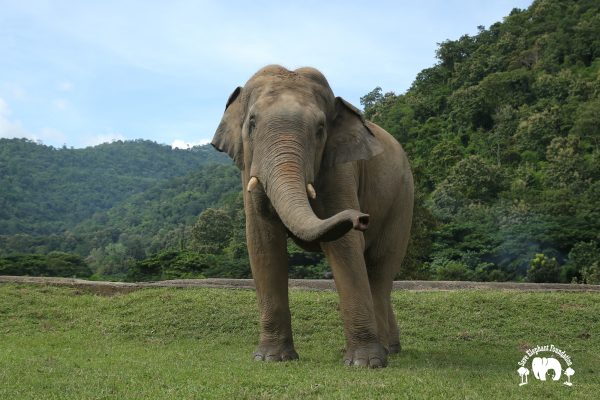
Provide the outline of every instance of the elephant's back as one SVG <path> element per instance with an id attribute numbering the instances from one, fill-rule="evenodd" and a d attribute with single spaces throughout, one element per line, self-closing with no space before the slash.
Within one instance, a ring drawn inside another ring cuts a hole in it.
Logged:
<path id="1" fill-rule="evenodd" d="M 404 161 L 408 166 L 408 159 L 402 146 L 392 135 L 375 123 L 367 121 L 367 125 L 369 129 L 382 145 L 383 149 L 382 155 L 386 158 L 386 163 L 394 164 L 394 161 Z"/>
<path id="2" fill-rule="evenodd" d="M 407 188 L 412 196 L 413 190 L 413 179 L 409 161 L 407 155 L 402 146 L 394 137 L 382 128 L 371 122 L 367 122 L 368 126 L 371 131 L 381 144 L 384 151 L 371 159 L 364 162 L 364 174 L 365 186 L 376 192 L 386 188 L 389 193 L 393 195 L 395 191 L 397 195 L 402 195 L 403 191 L 399 187 Z M 383 184 L 383 188 L 376 187 Z"/>

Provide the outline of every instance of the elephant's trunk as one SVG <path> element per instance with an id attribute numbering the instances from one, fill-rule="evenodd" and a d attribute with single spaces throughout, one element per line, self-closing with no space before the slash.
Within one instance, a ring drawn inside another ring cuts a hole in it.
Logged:
<path id="1" fill-rule="evenodd" d="M 303 157 L 300 144 L 292 139 L 272 147 L 261 169 L 269 173 L 260 175 L 260 179 L 268 197 L 286 228 L 295 236 L 305 242 L 320 242 L 336 240 L 352 229 L 364 231 L 368 228 L 369 216 L 355 210 L 345 210 L 329 218 L 322 220 L 315 215 L 309 203 L 308 199 Z"/>

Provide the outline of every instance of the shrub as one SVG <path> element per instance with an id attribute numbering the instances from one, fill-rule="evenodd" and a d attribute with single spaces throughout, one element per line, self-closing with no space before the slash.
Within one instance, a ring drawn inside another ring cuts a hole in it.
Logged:
<path id="1" fill-rule="evenodd" d="M 600 284 L 600 266 L 599 262 L 595 262 L 589 266 L 583 268 L 581 272 L 582 278 L 583 283 L 590 284 Z"/>
<path id="2" fill-rule="evenodd" d="M 472 270 L 470 270 L 463 262 L 442 258 L 436 258 L 430 265 L 436 280 L 466 281 L 473 280 L 474 275 Z"/>
<path id="3" fill-rule="evenodd" d="M 77 277 L 82 278 L 91 276 L 92 272 L 81 256 L 72 254 L 59 252 L 52 252 L 46 255 L 38 254 L 15 254 L 0 258 L 0 275 L 18 275 L 37 276 L 60 277 Z"/>
<path id="4" fill-rule="evenodd" d="M 527 273 L 527 280 L 531 282 L 540 282 L 555 283 L 560 281 L 561 270 L 556 258 L 550 258 L 543 254 L 538 253 L 530 263 L 530 267 Z"/>
<path id="5" fill-rule="evenodd" d="M 251 274 L 248 262 L 244 259 L 234 259 L 226 255 L 219 255 L 198 253 L 193 251 L 175 251 L 170 250 L 164 251 L 144 260 L 136 262 L 129 272 L 127 278 L 128 280 L 133 281 L 165 280 L 172 279 L 188 279 L 193 278 L 200 279 L 208 277 L 239 278 L 249 278 Z"/>
<path id="6" fill-rule="evenodd" d="M 129 271 L 127 276 L 128 280 L 138 281 L 159 280 L 185 278 L 203 278 L 202 271 L 214 263 L 212 255 L 199 254 L 187 251 L 178 252 L 176 251 L 164 251 L 154 256 L 141 261 L 136 262 Z"/>

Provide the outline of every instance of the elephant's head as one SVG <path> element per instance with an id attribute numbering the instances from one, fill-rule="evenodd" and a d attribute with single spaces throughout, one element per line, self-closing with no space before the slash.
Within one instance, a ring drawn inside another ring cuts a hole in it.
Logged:
<path id="1" fill-rule="evenodd" d="M 224 115 L 212 141 L 214 147 L 229 154 L 244 173 L 247 191 L 264 190 L 280 219 L 293 235 L 306 242 L 335 240 L 352 229 L 366 230 L 369 216 L 356 210 L 345 210 L 327 219 L 321 220 L 313 212 L 308 197 L 316 198 L 314 184 L 322 168 L 331 168 L 336 164 L 370 158 L 382 151 L 382 147 L 369 129 L 360 111 L 339 97 L 335 97 L 325 77 L 318 71 L 312 68 L 300 68 L 292 72 L 280 66 L 268 66 L 258 71 L 243 87 L 238 87 L 229 97 Z"/>

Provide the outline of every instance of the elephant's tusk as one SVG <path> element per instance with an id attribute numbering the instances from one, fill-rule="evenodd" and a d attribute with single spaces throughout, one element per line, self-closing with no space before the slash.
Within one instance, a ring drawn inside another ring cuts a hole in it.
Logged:
<path id="1" fill-rule="evenodd" d="M 307 192 L 310 198 L 314 200 L 315 198 L 316 200 L 316 192 L 312 184 L 309 183 L 307 186 Z"/>
<path id="2" fill-rule="evenodd" d="M 247 191 L 250 192 L 255 188 L 258 182 L 258 180 L 254 175 L 249 181 L 247 187 Z"/>

